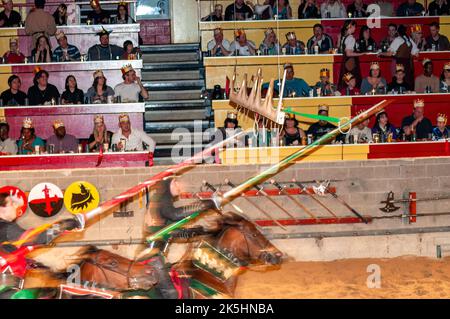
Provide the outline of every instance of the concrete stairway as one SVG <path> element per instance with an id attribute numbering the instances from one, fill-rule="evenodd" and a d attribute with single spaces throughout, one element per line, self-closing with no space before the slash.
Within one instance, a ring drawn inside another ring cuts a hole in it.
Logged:
<path id="1" fill-rule="evenodd" d="M 182 44 L 184 45 L 141 46 L 143 57 L 142 81 L 149 92 L 150 97 L 146 104 L 146 110 L 144 120 L 145 131 L 154 138 L 157 144 L 155 155 L 155 164 L 172 164 L 174 160 L 179 160 L 179 153 L 173 159 L 172 150 L 175 145 L 183 147 L 185 151 L 182 157 L 190 156 L 209 140 L 208 134 L 203 132 L 213 126 L 210 101 L 203 99 L 202 95 L 205 85 L 203 66 L 200 57 L 198 44 Z"/>

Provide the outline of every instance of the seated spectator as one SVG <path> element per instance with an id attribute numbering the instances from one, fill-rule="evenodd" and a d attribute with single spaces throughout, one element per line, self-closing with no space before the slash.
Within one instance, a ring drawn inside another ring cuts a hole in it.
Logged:
<path id="1" fill-rule="evenodd" d="M 27 95 L 22 91 L 20 90 L 21 86 L 21 79 L 16 75 L 11 75 L 8 79 L 8 84 L 9 88 L 1 93 L 0 98 L 2 100 L 3 106 L 25 106 L 26 104 Z"/>
<path id="2" fill-rule="evenodd" d="M 319 8 L 316 2 L 316 0 L 302 0 L 301 4 L 299 5 L 298 12 L 298 18 L 301 19 L 320 19 L 321 17 Z"/>
<path id="3" fill-rule="evenodd" d="M 251 8 L 254 12 L 256 16 L 256 19 L 260 20 L 264 20 L 273 19 L 273 8 L 275 5 L 277 0 L 264 0 L 263 4 L 262 5 L 257 2 L 257 3 L 252 5 Z M 251 2 L 247 2 L 248 5 L 252 4 Z"/>
<path id="4" fill-rule="evenodd" d="M 316 96 L 329 96 L 340 95 L 340 93 L 336 91 L 336 87 L 335 86 L 330 80 L 330 73 L 329 69 L 325 68 L 324 68 L 320 70 L 320 81 L 317 82 L 315 86 L 316 92 L 317 92 Z"/>
<path id="5" fill-rule="evenodd" d="M 46 142 L 47 146 L 54 145 L 54 153 L 58 154 L 59 153 L 74 153 L 78 151 L 78 141 L 76 137 L 72 135 L 66 133 L 66 129 L 63 121 L 59 120 L 55 120 L 53 124 L 54 134 L 48 138 Z"/>
<path id="6" fill-rule="evenodd" d="M 67 37 L 62 30 L 58 30 L 55 36 L 59 45 L 54 51 L 53 54 L 53 60 L 58 62 L 75 61 L 80 61 L 81 57 L 80 51 L 79 50 L 76 46 L 69 44 L 68 45 Z"/>
<path id="7" fill-rule="evenodd" d="M 144 132 L 140 130 L 136 129 L 132 129 L 129 117 L 126 113 L 119 116 L 119 130 L 113 134 L 112 140 L 112 144 L 117 144 L 118 150 L 131 151 L 143 151 L 144 149 L 143 144 L 147 144 L 149 151 L 153 153 L 156 145 L 153 139 Z"/>
<path id="8" fill-rule="evenodd" d="M 354 0 L 354 2 L 349 5 L 348 5 L 347 9 L 348 17 L 351 18 L 357 18 L 366 17 L 369 15 L 367 11 L 367 5 L 363 3 L 363 0 Z"/>
<path id="9" fill-rule="evenodd" d="M 413 90 L 412 86 L 408 83 L 406 82 L 405 77 L 406 75 L 404 66 L 400 64 L 397 64 L 396 67 L 395 76 L 393 76 L 392 81 L 388 86 L 388 92 L 392 93 L 393 94 L 400 94 L 409 93 Z"/>
<path id="10" fill-rule="evenodd" d="M 348 96 L 360 95 L 361 93 L 358 87 L 356 87 L 356 80 L 352 73 L 346 73 L 343 77 L 343 81 L 345 85 L 340 91 L 341 95 Z"/>
<path id="11" fill-rule="evenodd" d="M 289 3 L 289 0 L 278 0 L 278 4 L 273 7 L 273 15 L 278 17 L 276 18 L 280 20 L 292 19 L 292 9 Z"/>
<path id="12" fill-rule="evenodd" d="M 101 24 L 109 24 L 110 20 L 110 13 L 107 11 L 102 9 L 99 0 L 90 0 L 90 5 L 93 10 L 88 13 L 87 20 L 90 20 L 92 24 L 96 25 Z"/>
<path id="13" fill-rule="evenodd" d="M 286 114 L 285 122 L 284 123 L 284 127 L 279 137 L 284 139 L 284 145 L 287 146 L 291 146 L 302 145 L 302 139 L 306 138 L 306 136 L 305 131 L 298 127 L 299 123 L 295 116 L 288 114 Z"/>
<path id="14" fill-rule="evenodd" d="M 308 51 L 311 55 L 315 53 L 315 48 L 317 45 L 319 53 L 329 53 L 329 50 L 333 48 L 333 41 L 331 37 L 323 32 L 323 26 L 320 24 L 315 24 L 313 27 L 313 31 L 314 35 L 307 41 L 307 47 Z"/>
<path id="15" fill-rule="evenodd" d="M 29 105 L 47 105 L 56 104 L 60 96 L 57 88 L 53 85 L 48 82 L 49 75 L 47 71 L 36 68 L 35 73 L 36 71 L 33 81 L 34 85 L 28 89 L 28 93 Z"/>
<path id="16" fill-rule="evenodd" d="M 450 49 L 450 44 L 448 39 L 446 36 L 439 33 L 440 29 L 439 23 L 433 21 L 430 25 L 430 34 L 431 35 L 426 38 L 426 47 L 428 50 L 437 51 L 449 51 Z"/>
<path id="17" fill-rule="evenodd" d="M 361 27 L 358 41 L 356 43 L 356 51 L 361 53 L 374 52 L 378 49 L 377 48 L 375 40 L 372 38 L 370 28 L 366 25 L 365 25 Z"/>
<path id="18" fill-rule="evenodd" d="M 424 117 L 424 110 L 425 104 L 423 100 L 419 99 L 414 101 L 414 110 L 412 115 L 405 117 L 402 121 L 402 128 L 405 139 L 410 141 L 431 139 L 433 127 L 431 122 L 428 118 Z"/>
<path id="19" fill-rule="evenodd" d="M 45 0 L 34 0 L 35 8 L 29 12 L 25 21 L 25 33 L 33 37 L 32 46 L 35 47 L 38 41 L 41 36 L 47 36 L 45 37 L 53 36 L 56 32 L 56 26 L 55 21 L 52 15 L 44 10 L 45 4 Z"/>
<path id="20" fill-rule="evenodd" d="M 305 52 L 305 44 L 301 41 L 297 40 L 296 35 L 294 32 L 290 32 L 286 34 L 286 36 L 287 42 L 284 44 L 282 48 L 283 54 L 292 55 L 304 54 Z"/>
<path id="21" fill-rule="evenodd" d="M 341 0 L 326 0 L 321 4 L 320 11 L 323 19 L 324 18 L 346 18 L 347 16 L 345 7 L 342 3 Z"/>
<path id="22" fill-rule="evenodd" d="M 432 139 L 435 140 L 448 139 L 449 137 L 449 131 L 447 127 L 446 128 L 447 120 L 447 116 L 444 114 L 438 114 L 437 119 L 437 125 L 434 129 L 433 127 L 432 135 Z"/>
<path id="23" fill-rule="evenodd" d="M 361 89 L 361 93 L 364 94 L 370 93 L 375 94 L 385 94 L 387 89 L 387 83 L 385 79 L 381 75 L 381 71 L 378 62 L 372 62 L 370 68 L 369 72 L 369 76 L 362 80 Z"/>
<path id="24" fill-rule="evenodd" d="M 50 47 L 50 43 L 47 37 L 43 35 L 38 38 L 35 48 L 31 51 L 31 58 L 33 62 L 38 63 L 50 63 L 52 60 L 52 52 Z"/>
<path id="25" fill-rule="evenodd" d="M 9 137 L 9 132 L 10 128 L 9 125 L 4 117 L 0 117 L 0 155 L 13 155 L 17 154 L 17 145 L 15 141 L 10 138 Z"/>
<path id="26" fill-rule="evenodd" d="M 295 78 L 294 75 L 295 75 L 293 65 L 287 62 L 284 66 L 284 70 L 286 70 L 286 77 L 285 86 L 283 94 L 283 97 L 299 97 L 303 96 L 304 97 L 309 96 L 310 87 L 303 79 L 299 78 Z M 279 84 L 279 80 L 275 80 L 274 85 L 274 91 L 279 94 L 279 90 L 280 86 Z M 263 85 L 263 89 L 268 88 L 269 84 L 267 83 Z"/>
<path id="27" fill-rule="evenodd" d="M 138 54 L 140 55 L 141 53 L 141 51 L 138 47 L 134 47 L 132 41 L 128 40 L 126 40 L 123 45 L 123 48 L 124 52 L 122 56 L 122 59 L 125 60 L 129 60 L 138 59 Z"/>
<path id="28" fill-rule="evenodd" d="M 411 34 L 411 38 L 417 47 L 418 50 L 421 51 L 425 51 L 426 49 L 426 42 L 424 38 L 423 39 L 422 26 L 417 24 L 410 27 Z"/>
<path id="29" fill-rule="evenodd" d="M 386 110 L 383 110 L 376 114 L 376 120 L 374 125 L 372 129 L 372 133 L 375 134 L 379 134 L 380 136 L 380 140 L 381 142 L 385 142 L 389 140 L 389 135 L 391 135 L 392 142 L 393 141 L 397 140 L 398 134 L 397 129 L 389 121 L 388 114 L 384 111 Z"/>
<path id="30" fill-rule="evenodd" d="M 124 82 L 119 84 L 114 88 L 115 96 L 119 97 L 120 95 L 122 103 L 130 103 L 139 102 L 139 98 L 141 95 L 144 100 L 146 100 L 149 98 L 149 94 L 143 85 L 140 78 L 136 75 L 136 71 L 132 68 L 131 64 L 126 66 L 122 67 L 121 71 Z"/>
<path id="31" fill-rule="evenodd" d="M 414 0 L 407 0 L 407 2 L 402 3 L 397 9 L 397 16 L 402 16 L 400 17 L 409 16 L 419 16 L 426 11 L 422 4 L 419 3 Z"/>
<path id="32" fill-rule="evenodd" d="M 7 64 L 9 64 L 24 63 L 25 59 L 25 57 L 19 50 L 18 39 L 14 38 L 11 38 L 9 42 L 10 50 L 6 52 L 3 56 L 4 62 Z"/>
<path id="33" fill-rule="evenodd" d="M 253 17 L 253 12 L 251 8 L 243 2 L 245 1 L 243 0 L 236 0 L 226 8 L 225 13 L 225 21 L 244 20 L 252 19 Z"/>
<path id="34" fill-rule="evenodd" d="M 221 28 L 217 28 L 215 29 L 214 30 L 214 39 L 210 40 L 207 45 L 207 48 L 210 53 L 210 56 L 214 56 L 216 57 L 223 56 L 227 56 L 231 54 L 232 52 L 229 41 L 225 39 L 224 40 L 223 31 Z"/>
<path id="35" fill-rule="evenodd" d="M 253 41 L 247 40 L 246 34 L 244 30 L 240 29 L 235 32 L 235 41 L 232 42 L 230 48 L 232 54 L 239 56 L 254 56 L 256 53 L 256 47 Z"/>
<path id="36" fill-rule="evenodd" d="M 280 46 L 276 35 L 273 29 L 272 28 L 268 28 L 265 32 L 265 37 L 263 41 L 260 45 L 259 47 L 259 51 L 264 55 L 279 55 L 280 53 Z"/>
<path id="37" fill-rule="evenodd" d="M 385 0 L 376 0 L 374 3 L 378 5 L 380 8 L 380 16 L 383 17 L 391 17 L 395 14 L 392 13 L 394 12 L 392 3 L 384 1 Z"/>
<path id="38" fill-rule="evenodd" d="M 65 91 L 62 93 L 61 98 L 61 104 L 83 104 L 84 102 L 84 94 L 82 90 L 78 89 L 77 85 L 77 81 L 74 75 L 68 75 L 65 81 Z"/>
<path id="39" fill-rule="evenodd" d="M 440 78 L 440 92 L 443 93 L 449 93 L 450 91 L 449 86 L 450 88 L 450 62 L 449 62 L 445 64 L 442 72 Z"/>
<path id="40" fill-rule="evenodd" d="M 422 63 L 424 70 L 423 74 L 416 77 L 415 82 L 415 92 L 420 93 L 439 93 L 439 78 L 433 74 L 433 62 L 429 59 L 423 59 Z"/>
<path id="41" fill-rule="evenodd" d="M 333 130 L 336 129 L 336 126 L 324 120 L 320 120 L 317 122 L 312 124 L 308 129 L 306 133 L 308 135 L 312 135 L 314 141 Z M 327 116 L 328 116 L 329 108 L 328 106 L 323 104 L 324 105 L 319 105 L 318 109 L 319 107 L 318 115 Z"/>
<path id="42" fill-rule="evenodd" d="M 12 9 L 14 5 L 12 0 L 2 0 L 4 9 L 0 14 L 0 27 L 17 27 L 21 24 L 22 20 L 21 15 L 16 11 Z"/>
<path id="43" fill-rule="evenodd" d="M 98 70 L 93 73 L 94 80 L 92 86 L 88 90 L 85 96 L 87 103 L 93 104 L 106 103 L 108 102 L 108 97 L 113 97 L 114 93 L 113 89 L 107 85 L 107 80 L 104 76 L 103 72 L 100 70 Z"/>
<path id="44" fill-rule="evenodd" d="M 67 6 L 63 3 L 61 3 L 57 8 L 53 14 L 53 17 L 57 26 L 63 26 L 67 25 Z"/>
<path id="45" fill-rule="evenodd" d="M 114 20 L 115 23 L 118 24 L 132 24 L 136 23 L 133 18 L 129 16 L 128 8 L 127 4 L 123 3 L 119 3 L 117 9 L 116 16 Z"/>
<path id="46" fill-rule="evenodd" d="M 237 112 L 229 111 L 222 127 L 218 127 L 213 136 L 212 137 L 214 143 L 222 141 L 230 137 L 238 134 L 242 132 L 242 128 L 239 125 L 237 118 Z M 237 138 L 233 141 L 231 141 L 224 146 L 224 148 L 235 147 L 243 147 L 247 146 L 245 142 L 247 137 L 243 137 L 241 138 Z"/>
<path id="47" fill-rule="evenodd" d="M 104 122 L 104 119 L 102 115 L 94 115 L 94 127 L 93 132 L 90 136 L 88 140 L 89 150 L 91 152 L 98 152 L 102 148 L 104 144 L 108 143 L 108 149 L 111 148 L 113 132 L 108 131 Z"/>
<path id="48" fill-rule="evenodd" d="M 370 120 L 371 119 L 367 118 L 365 120 L 361 122 L 357 125 L 351 128 L 348 132 L 345 137 L 345 143 L 350 143 L 350 138 L 352 135 L 354 143 L 371 143 L 372 141 L 372 130 L 368 127 Z M 364 111 L 360 110 L 357 114 L 358 115 Z"/>
<path id="49" fill-rule="evenodd" d="M 223 11 L 223 6 L 220 4 L 216 4 L 214 8 L 214 11 L 209 14 L 209 15 L 202 18 L 201 21 L 222 21 L 224 20 Z"/>
<path id="50" fill-rule="evenodd" d="M 30 118 L 24 118 L 20 134 L 21 136 L 17 143 L 18 149 L 18 155 L 27 155 L 36 153 L 36 148 L 39 147 L 39 154 L 45 150 L 45 143 L 40 137 L 36 136 L 34 127 L 33 122 Z"/>
<path id="51" fill-rule="evenodd" d="M 120 58 L 124 53 L 122 48 L 116 45 L 109 44 L 109 35 L 112 31 L 108 31 L 102 27 L 102 30 L 96 34 L 99 36 L 100 44 L 97 44 L 89 48 L 88 53 L 88 57 L 89 61 L 111 60 L 115 60 Z"/>
<path id="52" fill-rule="evenodd" d="M 387 37 L 383 39 L 380 43 L 380 48 L 382 51 L 383 52 L 387 52 L 388 49 L 397 36 L 397 25 L 393 23 L 390 23 L 388 26 L 388 33 Z"/>
<path id="53" fill-rule="evenodd" d="M 436 16 L 449 15 L 450 13 L 450 7 L 447 1 L 448 0 L 435 0 L 431 2 L 430 3 L 428 7 L 428 14 L 431 16 Z"/>

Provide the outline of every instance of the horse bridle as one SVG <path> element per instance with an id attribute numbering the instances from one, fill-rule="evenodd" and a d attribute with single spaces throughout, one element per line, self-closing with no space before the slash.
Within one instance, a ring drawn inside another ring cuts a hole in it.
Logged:
<path id="1" fill-rule="evenodd" d="M 95 266 L 100 269 L 107 282 L 109 282 L 108 277 L 105 270 L 118 274 L 124 277 L 126 277 L 127 281 L 128 287 L 132 287 L 132 283 L 138 282 L 136 277 L 130 277 L 131 266 L 132 267 L 136 261 L 130 260 L 130 262 L 126 273 L 123 273 L 118 271 L 113 268 L 109 267 L 107 267 L 103 264 L 98 263 L 99 254 L 97 254 L 94 259 L 90 258 L 83 261 L 83 263 L 91 264 L 91 265 Z"/>

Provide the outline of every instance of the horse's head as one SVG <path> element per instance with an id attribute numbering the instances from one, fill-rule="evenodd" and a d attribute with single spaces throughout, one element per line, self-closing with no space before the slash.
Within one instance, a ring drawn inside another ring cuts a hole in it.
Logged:
<path id="1" fill-rule="evenodd" d="M 99 250 L 93 247 L 88 247 L 82 256 L 83 260 L 83 266 L 81 272 L 82 281 L 92 281 L 99 285 L 120 289 L 147 290 L 151 289 L 157 282 L 157 276 L 151 266 L 145 265 L 104 250 Z"/>
<path id="2" fill-rule="evenodd" d="M 218 239 L 218 248 L 230 252 L 243 263 L 247 264 L 263 263 L 271 265 L 276 265 L 280 264 L 283 255 L 257 228 L 253 223 L 238 215 L 230 212 L 224 213 L 223 223 L 224 230 L 223 231 Z"/>

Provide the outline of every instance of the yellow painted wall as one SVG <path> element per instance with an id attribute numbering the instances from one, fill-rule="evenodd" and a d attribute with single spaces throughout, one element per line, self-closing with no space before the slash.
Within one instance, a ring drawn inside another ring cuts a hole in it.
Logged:
<path id="1" fill-rule="evenodd" d="M 317 114 L 319 104 L 326 104 L 330 107 L 329 116 L 338 118 L 345 117 L 350 117 L 351 113 L 351 97 L 343 97 L 335 98 L 337 97 L 330 98 L 325 97 L 321 98 L 289 98 L 283 99 L 283 108 L 291 107 L 294 111 L 309 114 Z M 227 112 L 237 109 L 231 105 L 229 100 L 213 100 L 212 107 L 214 111 L 215 127 L 222 127 L 227 116 Z M 247 116 L 240 112 L 238 116 L 239 125 L 244 129 L 253 128 L 254 122 L 252 115 Z M 315 123 L 315 120 L 309 120 L 296 116 L 300 123 L 300 127 L 303 129 L 307 129 L 311 123 Z M 274 99 L 274 105 L 278 105 L 278 99 Z"/>
<path id="2" fill-rule="evenodd" d="M 229 57 L 205 58 L 204 60 L 206 79 L 206 84 L 208 89 L 213 88 L 215 84 L 219 84 L 224 87 L 227 75 L 231 79 L 235 70 L 235 65 L 237 65 L 236 71 L 237 73 L 237 82 L 241 81 L 242 77 L 246 72 L 250 76 L 257 73 L 258 68 L 262 69 L 265 82 L 269 82 L 271 78 L 277 79 L 283 76 L 283 65 L 288 62 L 294 64 L 295 77 L 303 78 L 309 85 L 313 85 L 319 81 L 319 70 L 325 67 L 329 69 L 331 73 L 331 81 L 334 82 L 333 73 L 333 55 L 299 55 L 297 56 L 273 56 L 269 57 L 265 56 L 255 57 Z"/>
<path id="3" fill-rule="evenodd" d="M 198 23 L 199 19 L 198 14 L 198 8 L 196 0 L 171 0 L 170 7 L 171 5 L 171 14 L 172 18 L 171 25 L 171 29 L 172 43 L 194 43 L 199 42 L 199 30 Z"/>
<path id="4" fill-rule="evenodd" d="M 245 148 L 227 149 L 221 150 L 219 156 L 223 164 L 230 165 L 257 164 L 266 164 L 275 163 L 304 147 L 292 147 Z M 326 145 L 317 147 L 298 159 L 297 162 L 301 161 L 306 162 L 329 161 L 352 160 L 362 160 L 367 159 L 367 155 L 369 152 L 369 145 L 366 144 L 362 145 Z"/>

